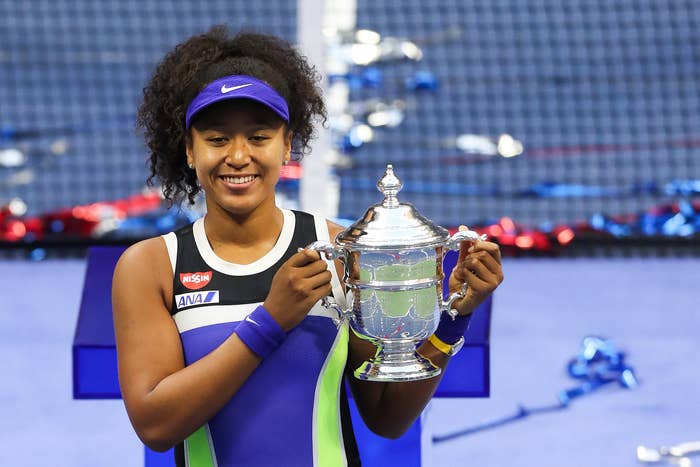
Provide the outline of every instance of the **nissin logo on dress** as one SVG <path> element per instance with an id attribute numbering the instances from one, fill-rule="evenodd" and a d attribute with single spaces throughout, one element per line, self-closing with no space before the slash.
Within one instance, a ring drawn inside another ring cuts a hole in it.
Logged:
<path id="1" fill-rule="evenodd" d="M 212 271 L 208 271 L 204 272 L 180 273 L 180 280 L 183 285 L 187 288 L 191 290 L 197 290 L 202 288 L 206 286 L 211 281 L 212 277 Z"/>
<path id="2" fill-rule="evenodd" d="M 176 305 L 177 309 L 183 308 L 196 305 L 201 305 L 219 303 L 219 290 L 215 291 L 209 291 L 193 292 L 175 295 Z"/>

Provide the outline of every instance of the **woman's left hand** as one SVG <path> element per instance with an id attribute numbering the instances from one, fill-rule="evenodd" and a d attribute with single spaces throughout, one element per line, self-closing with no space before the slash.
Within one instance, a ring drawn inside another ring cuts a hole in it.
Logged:
<path id="1" fill-rule="evenodd" d="M 498 245 L 491 242 L 481 240 L 474 242 L 462 242 L 457 263 L 450 276 L 449 281 L 450 293 L 460 291 L 464 283 L 468 285 L 465 297 L 454 302 L 452 308 L 456 309 L 460 315 L 469 315 L 494 291 L 503 280 L 500 251 Z M 467 226 L 460 226 L 459 231 L 467 230 Z"/>

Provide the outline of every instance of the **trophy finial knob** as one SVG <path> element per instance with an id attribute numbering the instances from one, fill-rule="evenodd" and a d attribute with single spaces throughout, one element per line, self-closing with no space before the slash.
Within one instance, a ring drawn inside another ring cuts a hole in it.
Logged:
<path id="1" fill-rule="evenodd" d="M 399 202 L 396 195 L 401 190 L 403 185 L 401 181 L 394 173 L 392 164 L 388 164 L 384 176 L 378 181 L 377 186 L 378 190 L 385 196 L 384 200 L 382 204 L 383 207 L 391 208 L 398 207 L 400 203 Z"/>

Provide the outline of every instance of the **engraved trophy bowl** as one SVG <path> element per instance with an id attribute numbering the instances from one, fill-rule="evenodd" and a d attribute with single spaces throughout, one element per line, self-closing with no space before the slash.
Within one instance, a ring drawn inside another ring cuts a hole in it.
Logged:
<path id="1" fill-rule="evenodd" d="M 466 286 L 443 301 L 443 258 L 447 251 L 459 249 L 462 241 L 475 242 L 487 238 L 472 231 L 461 231 L 451 236 L 448 231 L 420 215 L 411 204 L 398 202 L 397 195 L 403 184 L 394 174 L 392 165 L 387 165 L 386 172 L 376 185 L 385 198 L 381 203 L 371 206 L 362 217 L 336 237 L 333 243 L 318 241 L 306 247 L 323 253 L 327 259 L 340 259 L 344 264 L 344 281 L 347 307 L 343 308 L 328 297 L 323 300 L 325 306 L 339 312 L 339 323 L 348 320 L 351 328 L 360 338 L 368 340 L 377 346 L 377 354 L 354 371 L 355 377 L 364 380 L 392 382 L 419 380 L 438 376 L 442 370 L 416 352 L 417 346 L 434 333 L 443 312 L 456 316 L 451 303 L 464 296 Z"/>

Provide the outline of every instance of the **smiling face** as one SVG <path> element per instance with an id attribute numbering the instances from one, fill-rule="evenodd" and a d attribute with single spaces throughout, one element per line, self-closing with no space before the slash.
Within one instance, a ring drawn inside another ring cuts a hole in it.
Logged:
<path id="1" fill-rule="evenodd" d="M 246 217 L 258 209 L 275 209 L 275 186 L 279 178 L 281 165 L 290 157 L 292 136 L 284 121 L 266 106 L 247 99 L 235 99 L 220 102 L 201 112 L 193 123 L 187 143 L 187 162 L 194 165 L 200 185 L 205 192 L 208 212 L 225 212 L 236 217 Z"/>

